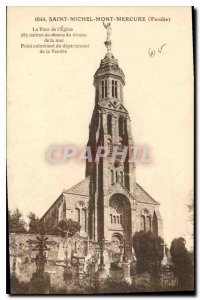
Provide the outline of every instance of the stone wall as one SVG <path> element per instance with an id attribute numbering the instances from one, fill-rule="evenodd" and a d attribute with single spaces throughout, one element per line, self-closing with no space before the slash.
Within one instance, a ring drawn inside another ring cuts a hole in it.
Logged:
<path id="1" fill-rule="evenodd" d="M 48 235 L 48 239 L 55 242 L 55 246 L 49 246 L 50 250 L 46 252 L 47 259 L 47 263 L 45 266 L 45 271 L 49 273 L 51 277 L 51 286 L 62 287 L 64 284 L 63 278 L 64 264 L 64 260 L 66 257 L 70 258 L 73 253 L 76 252 L 77 256 L 85 256 L 87 252 L 88 241 L 85 239 L 78 236 L 75 236 L 67 240 L 61 237 L 50 235 Z M 35 260 L 37 252 L 32 249 L 35 248 L 26 242 L 30 239 L 35 241 L 36 235 L 34 234 L 10 234 L 9 238 L 10 274 L 13 274 L 14 268 L 17 277 L 20 281 L 27 282 L 31 280 L 32 274 L 36 271 L 36 267 Z M 90 247 L 90 252 L 96 251 L 91 243 Z"/>

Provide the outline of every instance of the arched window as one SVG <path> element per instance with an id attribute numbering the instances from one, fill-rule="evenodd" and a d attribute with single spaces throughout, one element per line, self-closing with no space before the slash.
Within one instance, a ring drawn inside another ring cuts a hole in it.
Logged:
<path id="1" fill-rule="evenodd" d="M 113 222 L 112 213 L 111 215 L 110 213 L 110 219 L 111 225 Z"/>
<path id="2" fill-rule="evenodd" d="M 146 231 L 151 231 L 151 218 L 152 217 L 148 216 L 146 218 Z"/>
<path id="3" fill-rule="evenodd" d="M 124 119 L 121 115 L 119 118 L 119 124 L 118 122 L 119 126 L 119 136 L 122 137 L 124 133 Z"/>
<path id="4" fill-rule="evenodd" d="M 82 216 L 81 219 L 81 223 L 82 231 L 83 229 L 86 233 L 87 225 L 87 214 L 86 209 L 82 209 L 81 212 Z"/>
<path id="5" fill-rule="evenodd" d="M 118 98 L 117 83 L 117 81 L 116 80 L 112 80 L 112 97 L 114 98 Z"/>
<path id="6" fill-rule="evenodd" d="M 107 80 L 103 81 L 102 82 L 102 98 L 106 98 L 107 96 Z"/>
<path id="7" fill-rule="evenodd" d="M 115 81 L 115 97 L 118 98 L 117 84 L 117 81 Z"/>
<path id="8" fill-rule="evenodd" d="M 116 170 L 115 174 L 116 172 L 116 182 L 120 181 L 119 180 L 118 172 Z"/>
<path id="9" fill-rule="evenodd" d="M 111 184 L 114 184 L 114 172 L 115 171 L 111 170 Z"/>
<path id="10" fill-rule="evenodd" d="M 146 231 L 145 226 L 145 218 L 146 217 L 142 216 L 140 218 L 140 231 Z"/>
<path id="11" fill-rule="evenodd" d="M 117 224 L 119 224 L 119 216 L 117 216 Z"/>
<path id="12" fill-rule="evenodd" d="M 122 215 L 120 215 L 120 224 L 122 224 Z"/>
<path id="13" fill-rule="evenodd" d="M 123 171 L 120 171 L 119 174 L 119 183 L 120 181 L 123 185 Z"/>
<path id="14" fill-rule="evenodd" d="M 80 209 L 79 208 L 75 208 L 75 213 L 76 217 L 75 218 L 78 223 L 80 223 Z"/>
<path id="15" fill-rule="evenodd" d="M 112 135 L 112 118 L 111 114 L 108 114 L 107 119 L 107 130 L 108 134 Z"/>
<path id="16" fill-rule="evenodd" d="M 116 223 L 116 216 L 113 216 L 113 219 L 115 225 Z"/>
<path id="17" fill-rule="evenodd" d="M 66 219 L 66 202 L 64 200 L 63 207 L 63 219 Z"/>
<path id="18" fill-rule="evenodd" d="M 114 99 L 114 80 L 112 80 L 112 96 Z"/>

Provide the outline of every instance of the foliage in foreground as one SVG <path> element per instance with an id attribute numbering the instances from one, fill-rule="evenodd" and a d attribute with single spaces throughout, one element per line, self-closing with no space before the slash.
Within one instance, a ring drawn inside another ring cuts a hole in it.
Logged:
<path id="1" fill-rule="evenodd" d="M 78 283 L 73 283 L 69 281 L 66 286 L 60 287 L 51 286 L 50 289 L 49 294 L 53 294 L 62 295 L 66 294 L 75 295 L 99 294 L 125 294 L 149 292 L 158 292 L 177 291 L 177 287 L 167 287 L 157 286 L 156 288 L 150 284 L 141 286 L 137 286 L 133 284 L 131 286 L 122 280 L 118 281 L 111 279 L 113 278 L 109 278 L 100 284 L 90 283 L 87 281 Z M 12 278 L 11 282 L 12 292 L 13 294 L 37 294 L 39 291 L 31 289 L 31 293 L 30 292 L 30 283 L 26 282 L 19 282 L 16 278 Z"/>
<path id="2" fill-rule="evenodd" d="M 77 232 L 79 232 L 81 227 L 79 223 L 75 221 L 70 219 L 65 219 L 67 220 L 61 220 L 58 224 L 56 231 L 57 234 L 63 236 L 61 237 L 66 237 L 66 238 L 74 236 Z"/>
<path id="3" fill-rule="evenodd" d="M 13 211 L 12 212 L 9 208 L 8 213 L 8 223 L 9 233 L 27 233 L 26 224 L 22 217 L 22 213 L 18 210 L 20 209 L 16 209 Z"/>
<path id="4" fill-rule="evenodd" d="M 186 242 L 184 238 L 180 237 L 173 240 L 171 244 L 170 251 L 172 257 L 172 261 L 174 264 L 174 272 L 178 278 L 178 280 L 180 288 L 184 290 L 189 288 L 189 287 L 193 286 L 194 279 L 194 275 L 193 254 L 189 252 L 186 248 Z"/>
<path id="5" fill-rule="evenodd" d="M 134 236 L 133 237 L 133 246 L 137 260 L 137 271 L 140 273 L 154 269 L 159 268 L 159 266 L 163 258 L 164 252 L 163 254 L 164 241 L 161 237 L 157 236 L 153 233 L 149 231 L 148 232 L 140 231 L 141 232 L 136 232 Z"/>
<path id="6" fill-rule="evenodd" d="M 59 235 L 66 238 L 71 237 L 76 233 L 79 232 L 81 227 L 79 223 L 70 219 L 62 220 L 59 222 L 57 226 L 55 226 L 55 222 L 54 220 L 50 218 L 44 222 L 41 222 L 38 216 L 33 212 L 29 212 L 28 216 L 27 214 L 28 220 L 28 224 L 24 221 L 22 213 L 21 213 L 18 208 L 13 211 L 12 212 L 9 208 L 8 213 L 8 221 L 9 233 L 14 233 L 23 234 L 25 233 L 36 234 Z"/>

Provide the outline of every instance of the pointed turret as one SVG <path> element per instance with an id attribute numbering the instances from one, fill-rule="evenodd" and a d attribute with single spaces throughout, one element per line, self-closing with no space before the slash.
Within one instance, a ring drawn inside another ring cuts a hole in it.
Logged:
<path id="1" fill-rule="evenodd" d="M 100 66 L 97 70 L 94 76 L 94 84 L 96 91 L 96 103 L 103 100 L 117 100 L 123 102 L 123 87 L 125 84 L 125 76 L 122 70 L 119 66 L 118 61 L 111 52 L 111 47 L 112 43 L 110 39 L 111 31 L 111 27 L 110 23 L 107 25 L 104 24 L 104 26 L 107 30 L 107 39 L 104 43 L 107 49 L 107 52 L 105 56 L 101 61 Z"/>

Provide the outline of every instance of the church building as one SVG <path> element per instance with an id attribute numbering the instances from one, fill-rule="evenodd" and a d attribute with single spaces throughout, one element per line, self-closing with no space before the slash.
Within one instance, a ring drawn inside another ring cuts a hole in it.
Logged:
<path id="1" fill-rule="evenodd" d="M 156 235 L 163 236 L 162 230 L 163 226 L 162 220 L 159 210 L 160 204 L 151 197 L 136 181 L 136 170 L 135 163 L 131 162 L 127 159 L 122 163 L 120 159 L 120 151 L 123 152 L 123 147 L 134 145 L 131 129 L 131 122 L 129 114 L 124 105 L 123 92 L 125 84 L 125 76 L 119 65 L 118 61 L 111 52 L 111 41 L 110 37 L 111 29 L 110 24 L 107 25 L 107 39 L 105 43 L 107 50 L 105 57 L 101 60 L 100 65 L 94 76 L 95 99 L 94 108 L 89 127 L 89 137 L 87 145 L 96 150 L 100 146 L 107 146 L 110 150 L 109 155 L 106 159 L 101 158 L 96 162 L 86 162 L 86 167 L 85 178 L 74 186 L 62 192 L 58 198 L 40 220 L 47 221 L 51 219 L 55 227 L 62 219 L 73 219 L 81 224 L 80 236 L 89 237 L 91 240 L 99 242 L 103 240 L 113 243 L 114 246 L 119 245 L 123 242 L 131 243 L 133 235 L 139 231 L 153 231 Z M 115 161 L 111 161 L 109 158 L 112 154 L 112 148 L 118 146 L 118 153 Z"/>

